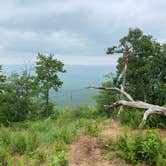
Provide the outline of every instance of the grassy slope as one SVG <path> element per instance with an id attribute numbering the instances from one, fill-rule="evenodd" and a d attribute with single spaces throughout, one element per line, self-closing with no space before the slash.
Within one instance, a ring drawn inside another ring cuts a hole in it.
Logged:
<path id="1" fill-rule="evenodd" d="M 9 128 L 3 127 L 0 128 L 0 165 L 26 165 L 36 166 L 39 165 L 62 166 L 69 164 L 73 166 L 80 165 L 94 165 L 98 166 L 117 165 L 129 165 L 123 160 L 123 156 L 119 157 L 116 152 L 119 149 L 116 149 L 117 140 L 121 134 L 127 133 L 130 135 L 138 131 L 124 125 L 122 126 L 118 120 L 112 120 L 97 114 L 99 113 L 93 108 L 86 107 L 74 112 L 66 109 L 56 110 L 55 116 L 49 119 L 32 122 L 18 123 Z M 166 130 L 157 130 L 163 138 L 166 136 Z M 142 130 L 142 133 L 145 134 L 148 130 Z"/>

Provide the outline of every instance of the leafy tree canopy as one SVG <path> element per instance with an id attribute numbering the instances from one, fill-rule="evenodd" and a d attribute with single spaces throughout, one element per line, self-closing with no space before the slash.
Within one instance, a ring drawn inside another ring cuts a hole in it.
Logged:
<path id="1" fill-rule="evenodd" d="M 150 35 L 145 35 L 140 29 L 136 28 L 137 29 L 129 29 L 129 31 L 128 35 L 119 40 L 120 44 L 116 48 L 116 50 L 114 46 L 114 52 L 109 52 L 110 48 L 109 47 L 107 53 L 114 53 L 118 51 L 122 53 L 127 50 L 124 48 L 127 47 L 128 63 L 127 73 L 126 80 L 126 87 L 129 92 L 133 96 L 137 99 L 147 101 L 156 104 L 164 104 L 166 97 L 166 93 L 164 96 L 163 94 L 165 90 L 166 78 L 165 80 L 166 74 L 165 76 L 166 70 L 165 68 L 166 64 L 166 58 L 165 45 L 162 45 L 158 42 Z M 124 61 L 124 56 L 119 58 L 117 68 L 117 74 L 114 80 L 118 85 L 122 82 L 121 76 L 123 71 Z"/>
<path id="2" fill-rule="evenodd" d="M 45 107 L 46 115 L 48 115 L 49 108 L 49 92 L 51 88 L 55 90 L 56 92 L 61 87 L 63 83 L 60 79 L 58 75 L 59 71 L 60 72 L 64 73 L 66 71 L 63 69 L 64 65 L 61 61 L 58 60 L 53 57 L 54 55 L 51 54 L 47 56 L 42 54 L 38 53 L 36 65 L 36 68 L 37 80 L 39 84 L 40 89 L 43 95 L 44 101 L 45 99 L 45 103 L 46 109 Z"/>

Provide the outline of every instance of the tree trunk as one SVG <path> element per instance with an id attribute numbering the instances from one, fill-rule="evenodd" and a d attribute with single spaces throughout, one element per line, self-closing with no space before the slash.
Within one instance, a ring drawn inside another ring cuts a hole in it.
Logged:
<path id="1" fill-rule="evenodd" d="M 147 110 L 145 112 L 141 123 L 140 126 L 141 127 L 145 124 L 147 119 L 150 116 L 148 115 L 155 114 L 161 114 L 165 116 L 166 116 L 166 108 L 164 107 L 163 107 L 156 105 L 151 104 L 141 101 L 134 101 L 133 99 L 128 93 L 121 89 L 114 87 L 108 88 L 110 87 L 89 87 L 87 88 L 91 88 L 103 90 L 114 90 L 119 92 L 129 100 L 130 101 L 125 100 L 121 100 L 109 105 L 105 105 L 104 107 L 108 109 L 120 106 L 125 106 L 135 108 Z"/>
<path id="2" fill-rule="evenodd" d="M 129 51 L 128 46 L 125 46 L 123 53 L 124 63 L 123 73 L 122 77 L 122 81 L 121 90 L 124 91 L 126 82 L 126 78 L 128 65 L 128 55 Z M 120 106 L 120 108 L 118 112 L 118 117 L 120 114 L 123 110 L 123 106 Z M 123 100 L 123 95 L 120 96 L 121 100 Z"/>
<path id="3" fill-rule="evenodd" d="M 48 116 L 49 107 L 48 109 L 49 106 L 49 89 L 46 89 L 46 97 L 45 95 L 46 99 L 46 109 L 45 107 L 46 113 L 47 118 Z"/>

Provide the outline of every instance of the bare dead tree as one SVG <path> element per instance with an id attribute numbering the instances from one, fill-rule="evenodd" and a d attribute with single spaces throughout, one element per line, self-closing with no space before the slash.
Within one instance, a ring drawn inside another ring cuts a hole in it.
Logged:
<path id="1" fill-rule="evenodd" d="M 158 114 L 166 116 L 166 109 L 165 107 L 161 107 L 161 106 L 151 104 L 141 101 L 135 101 L 128 93 L 121 89 L 114 87 L 96 87 L 90 86 L 92 87 L 86 87 L 88 88 L 92 88 L 102 90 L 116 91 L 118 92 L 127 98 L 129 100 L 120 100 L 116 102 L 109 105 L 104 105 L 105 108 L 108 109 L 121 106 L 125 106 L 135 108 L 147 110 L 144 113 L 142 121 L 140 124 L 140 128 L 141 127 L 146 123 L 146 121 L 149 116 L 149 115 L 154 114 Z"/>

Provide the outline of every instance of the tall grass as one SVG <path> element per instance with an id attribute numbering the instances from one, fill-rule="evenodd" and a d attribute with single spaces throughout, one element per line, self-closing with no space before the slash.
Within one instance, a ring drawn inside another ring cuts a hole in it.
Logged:
<path id="1" fill-rule="evenodd" d="M 49 160 L 51 164 L 55 163 L 57 164 L 68 165 L 67 158 L 67 149 L 62 148 L 60 153 L 55 150 L 55 146 L 61 146 L 62 142 L 66 145 L 71 143 L 81 135 L 84 134 L 90 134 L 97 137 L 99 131 L 95 121 L 100 121 L 101 118 L 96 110 L 96 109 L 86 106 L 78 108 L 73 111 L 69 109 L 55 109 L 54 114 L 50 117 L 46 119 L 30 122 L 32 121 L 21 123 L 16 123 L 12 126 L 7 128 L 2 126 L 0 129 L 0 165 L 14 165 L 20 163 L 24 164 L 27 162 L 32 164 L 30 165 L 40 165 L 41 162 L 45 162 L 45 160 Z M 43 149 L 49 148 L 48 152 L 43 152 Z M 53 152 L 53 155 L 49 155 L 49 152 Z"/>
<path id="2" fill-rule="evenodd" d="M 145 134 L 141 132 L 138 132 L 131 135 L 127 134 L 120 136 L 116 143 L 116 154 L 127 161 L 128 162 L 133 164 L 137 164 L 139 162 L 143 162 L 147 164 L 161 166 L 165 166 L 166 164 L 166 157 L 165 153 L 166 147 L 166 142 L 154 131 L 150 130 Z"/>
<path id="3" fill-rule="evenodd" d="M 119 119 L 120 120 L 122 124 L 131 126 L 131 127 L 135 129 L 138 128 L 138 127 L 142 120 L 144 112 L 144 110 L 136 109 L 130 109 L 124 108 L 124 111 L 120 114 Z M 160 115 L 150 115 L 147 120 L 146 124 L 145 124 L 144 128 L 166 128 L 166 121 L 164 116 Z"/>

